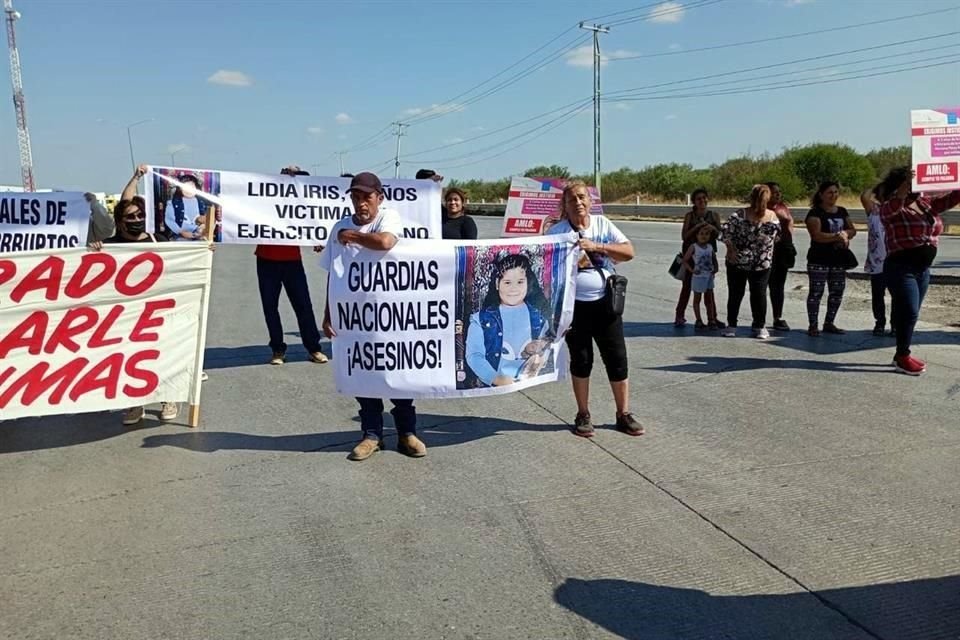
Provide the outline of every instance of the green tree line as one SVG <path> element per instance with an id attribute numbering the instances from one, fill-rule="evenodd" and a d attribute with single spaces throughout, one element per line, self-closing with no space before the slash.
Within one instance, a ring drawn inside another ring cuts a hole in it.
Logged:
<path id="1" fill-rule="evenodd" d="M 754 184 L 771 181 L 779 182 L 786 201 L 798 202 L 806 199 L 823 180 L 837 180 L 845 193 L 856 194 L 879 181 L 891 167 L 910 164 L 911 148 L 907 146 L 881 148 L 862 153 L 845 144 L 817 143 L 787 148 L 777 155 L 745 156 L 733 158 L 721 163 L 698 169 L 689 164 L 673 163 L 652 165 L 639 169 L 625 167 L 602 175 L 602 197 L 604 202 L 633 201 L 635 197 L 667 202 L 685 202 L 687 194 L 700 187 L 707 188 L 712 198 L 743 200 Z M 492 181 L 472 180 L 451 181 L 450 186 L 456 186 L 466 191 L 471 202 L 498 202 L 508 197 L 510 177 Z M 572 175 L 566 166 L 536 166 L 524 172 L 526 177 L 556 177 L 581 179 L 593 185 L 593 175 Z"/>

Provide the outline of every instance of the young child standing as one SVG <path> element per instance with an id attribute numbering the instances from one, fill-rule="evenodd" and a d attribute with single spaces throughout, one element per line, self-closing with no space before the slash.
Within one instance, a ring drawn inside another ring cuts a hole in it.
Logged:
<path id="1" fill-rule="evenodd" d="M 684 265 L 692 273 L 691 288 L 694 294 L 693 304 L 696 321 L 695 326 L 696 330 L 710 329 L 715 330 L 719 329 L 714 293 L 715 274 L 719 271 L 717 258 L 712 243 L 716 233 L 715 227 L 708 225 L 703 225 L 696 235 L 696 243 L 689 247 L 684 257 Z M 702 319 L 700 305 L 702 298 L 705 303 L 708 323 L 704 324 Z"/>
<path id="2" fill-rule="evenodd" d="M 871 188 L 861 193 L 861 202 L 867 215 L 868 237 L 868 253 L 864 265 L 864 272 L 870 275 L 872 299 L 872 308 L 875 324 L 873 331 L 873 336 L 883 336 L 886 324 L 886 309 L 885 305 L 886 281 L 884 275 L 884 263 L 886 256 L 885 236 L 883 224 L 880 214 L 880 208 Z M 891 327 L 893 312 L 891 303 Z"/>

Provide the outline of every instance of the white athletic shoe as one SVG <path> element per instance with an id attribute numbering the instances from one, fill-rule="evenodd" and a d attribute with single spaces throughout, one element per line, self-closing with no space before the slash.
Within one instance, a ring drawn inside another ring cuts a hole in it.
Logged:
<path id="1" fill-rule="evenodd" d="M 165 402 L 161 404 L 160 421 L 171 421 L 177 418 L 179 411 L 179 407 L 178 403 L 172 402 Z"/>
<path id="2" fill-rule="evenodd" d="M 762 340 L 766 340 L 770 338 L 769 331 L 765 328 L 761 328 L 753 331 L 755 338 Z"/>
<path id="3" fill-rule="evenodd" d="M 734 338 L 736 337 L 736 328 L 728 326 L 722 333 L 723 337 Z"/>
<path id="4" fill-rule="evenodd" d="M 142 406 L 130 408 L 123 413 L 122 424 L 125 426 L 130 426 L 135 425 L 142 421 L 144 416 L 144 407 Z"/>

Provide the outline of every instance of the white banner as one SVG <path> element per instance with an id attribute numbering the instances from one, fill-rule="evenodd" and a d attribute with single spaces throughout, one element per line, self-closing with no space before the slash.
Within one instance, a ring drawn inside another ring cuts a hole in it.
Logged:
<path id="1" fill-rule="evenodd" d="M 505 212 L 502 236 L 506 237 L 521 236 L 533 236 L 545 234 L 551 223 L 557 221 L 560 216 L 562 193 L 568 181 L 562 178 L 532 178 L 516 176 L 512 178 Z M 592 200 L 591 213 L 603 214 L 599 192 L 592 186 L 587 187 Z"/>
<path id="2" fill-rule="evenodd" d="M 147 224 L 150 229 L 166 228 L 179 240 L 200 240 L 206 237 L 205 215 L 210 205 L 216 205 L 217 226 L 212 236 L 215 242 L 238 244 L 265 244 L 310 246 L 325 245 L 333 225 L 342 218 L 353 214 L 353 206 L 348 191 L 350 178 L 276 175 L 161 167 L 150 167 L 146 177 L 146 209 L 155 213 Z M 404 223 L 404 238 L 439 238 L 441 234 L 441 189 L 438 183 L 428 180 L 383 179 L 384 206 L 397 211 Z"/>
<path id="3" fill-rule="evenodd" d="M 389 253 L 332 243 L 325 251 L 333 251 L 329 285 L 330 314 L 337 335 L 333 340 L 336 385 L 339 392 L 362 397 L 427 398 L 489 395 L 511 392 L 565 377 L 567 365 L 563 337 L 572 319 L 578 252 L 575 233 L 513 241 L 399 241 Z"/>
<path id="4" fill-rule="evenodd" d="M 65 249 L 85 245 L 91 210 L 82 193 L 70 192 L 19 193 L 5 192 L 0 195 L 0 253 L 7 253 L 48 249 Z"/>
<path id="5" fill-rule="evenodd" d="M 912 187 L 914 191 L 947 191 L 960 188 L 960 106 L 949 109 L 924 109 L 911 111 L 912 153 L 912 163 L 915 174 Z"/>
<path id="6" fill-rule="evenodd" d="M 108 244 L 103 251 L 93 252 L 82 249 L 36 252 L 0 257 L 0 419 L 121 409 L 160 401 L 199 403 L 199 374 L 202 368 L 212 253 L 205 244 Z"/>

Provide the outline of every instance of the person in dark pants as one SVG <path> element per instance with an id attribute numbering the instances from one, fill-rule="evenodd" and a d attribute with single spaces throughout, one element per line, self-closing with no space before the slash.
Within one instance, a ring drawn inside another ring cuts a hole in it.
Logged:
<path id="1" fill-rule="evenodd" d="M 735 338 L 740 306 L 748 283 L 750 288 L 750 300 L 753 336 L 759 339 L 769 339 L 769 333 L 766 328 L 767 292 L 774 247 L 780 233 L 780 224 L 777 215 L 768 208 L 770 189 L 766 185 L 758 184 L 753 187 L 750 197 L 750 206 L 733 213 L 726 223 L 722 225 L 722 240 L 728 249 L 726 254 L 728 293 L 728 326 L 722 335 Z"/>
<path id="2" fill-rule="evenodd" d="M 382 183 L 374 173 L 364 172 L 356 175 L 351 181 L 349 190 L 355 215 L 343 218 L 331 230 L 330 239 L 343 245 L 357 245 L 369 250 L 388 251 L 394 247 L 403 232 L 403 222 L 394 210 L 380 209 L 384 199 Z M 383 447 L 383 416 L 384 404 L 382 398 L 358 397 L 362 438 L 349 455 L 349 459 L 356 461 L 366 460 Z M 426 445 L 416 436 L 416 412 L 413 399 L 390 399 L 394 406 L 391 412 L 398 434 L 398 451 L 410 457 L 418 458 L 426 456 Z M 327 297 L 322 328 L 326 336 L 334 340 L 337 335 L 331 319 L 329 293 L 329 273 L 335 262 L 330 250 L 325 250 L 321 256 L 321 267 L 327 270 Z"/>
<path id="3" fill-rule="evenodd" d="M 783 311 L 785 300 L 785 290 L 786 280 L 790 269 L 794 267 L 797 253 L 793 240 L 794 222 L 790 208 L 783 202 L 780 186 L 775 182 L 769 182 L 765 184 L 771 190 L 771 199 L 768 206 L 778 217 L 781 227 L 781 235 L 774 248 L 769 281 L 769 292 L 773 315 L 773 330 L 778 331 L 790 331 L 789 325 L 783 318 Z"/>
<path id="4" fill-rule="evenodd" d="M 285 362 L 287 346 L 284 340 L 284 334 L 279 309 L 280 292 L 284 289 L 296 315 L 301 339 L 311 362 L 326 363 L 328 359 L 321 349 L 321 336 L 316 321 L 299 246 L 273 245 L 258 245 L 255 251 L 257 262 L 257 275 L 261 302 L 269 336 L 269 346 L 273 354 L 268 362 L 272 365 L 280 365 Z M 291 176 L 310 175 L 294 165 L 281 170 L 281 174 Z"/>
<path id="5" fill-rule="evenodd" d="M 893 362 L 896 372 L 919 377 L 926 369 L 925 362 L 911 355 L 912 336 L 930 280 L 930 267 L 936 258 L 939 240 L 944 228 L 942 213 L 960 204 L 960 189 L 936 198 L 930 198 L 911 192 L 911 167 L 899 167 L 891 170 L 875 190 L 878 200 L 883 203 L 880 208 L 880 217 L 883 223 L 887 255 L 884 264 L 884 277 L 892 296 L 891 314 L 897 345 Z"/>
<path id="6" fill-rule="evenodd" d="M 590 213 L 592 203 L 586 183 L 575 179 L 564 187 L 561 199 L 561 220 L 549 228 L 548 235 L 576 232 L 579 236 L 580 257 L 578 264 L 573 319 L 565 339 L 570 353 L 570 369 L 573 391 L 578 410 L 574 420 L 573 434 L 587 438 L 593 437 L 595 432 L 589 408 L 590 378 L 594 361 L 594 343 L 598 349 L 605 368 L 615 404 L 617 430 L 631 436 L 643 436 L 645 429 L 629 410 L 629 371 L 622 316 L 609 310 L 605 301 L 606 281 L 615 272 L 615 265 L 633 259 L 635 250 L 628 238 L 604 215 Z"/>

